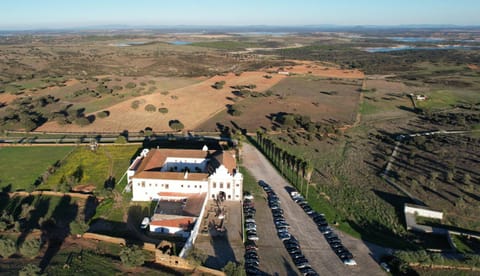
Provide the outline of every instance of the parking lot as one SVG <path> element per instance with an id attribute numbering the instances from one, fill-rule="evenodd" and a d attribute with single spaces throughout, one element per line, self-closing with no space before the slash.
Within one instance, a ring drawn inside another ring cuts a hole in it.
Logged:
<path id="1" fill-rule="evenodd" d="M 257 180 L 262 180 L 269 184 L 280 200 L 286 221 L 290 224 L 289 232 L 300 242 L 302 252 L 308 260 L 312 268 L 320 274 L 335 275 L 386 275 L 373 258 L 373 254 L 363 241 L 351 237 L 336 230 L 335 231 L 344 244 L 354 255 L 357 265 L 353 266 L 346 266 L 334 252 L 317 226 L 298 204 L 293 201 L 286 189 L 289 185 L 272 166 L 253 146 L 246 144 L 243 147 L 243 163 Z M 265 202 L 267 212 L 264 218 L 260 218 L 261 212 L 257 212 L 258 235 L 260 239 L 258 242 L 260 259 L 260 269 L 269 274 L 290 275 L 299 274 L 277 235 L 270 210 Z M 268 239 L 262 238 L 262 231 L 267 231 L 271 229 L 269 233 L 265 232 Z M 283 267 L 283 272 L 278 270 Z M 275 254 L 275 258 L 269 257 Z"/>

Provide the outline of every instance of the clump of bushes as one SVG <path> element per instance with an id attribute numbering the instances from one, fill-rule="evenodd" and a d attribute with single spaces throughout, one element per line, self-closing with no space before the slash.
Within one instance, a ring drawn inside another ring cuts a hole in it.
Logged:
<path id="1" fill-rule="evenodd" d="M 178 120 L 172 120 L 170 121 L 169 122 L 169 127 L 174 130 L 177 131 L 179 131 L 183 129 L 184 127 L 183 123 L 182 123 Z"/>
<path id="2" fill-rule="evenodd" d="M 226 82 L 224 81 L 217 81 L 219 82 L 215 82 L 212 86 L 212 88 L 217 89 L 217 90 L 222 89 Z"/>
<path id="3" fill-rule="evenodd" d="M 145 111 L 150 112 L 154 112 L 156 111 L 156 107 L 152 104 L 149 104 L 145 106 Z"/>
<path id="4" fill-rule="evenodd" d="M 138 109 L 140 104 L 140 101 L 136 100 L 131 103 L 131 107 L 134 109 Z"/>
<path id="5" fill-rule="evenodd" d="M 159 108 L 158 111 L 163 114 L 169 113 L 168 112 L 168 108 Z"/>
<path id="6" fill-rule="evenodd" d="M 136 84 L 132 82 L 127 83 L 125 86 L 125 87 L 129 89 L 132 89 L 136 87 Z"/>
<path id="7" fill-rule="evenodd" d="M 105 110 L 106 111 L 101 111 L 96 114 L 97 116 L 97 117 L 101 118 L 105 118 L 109 116 L 110 112 Z"/>

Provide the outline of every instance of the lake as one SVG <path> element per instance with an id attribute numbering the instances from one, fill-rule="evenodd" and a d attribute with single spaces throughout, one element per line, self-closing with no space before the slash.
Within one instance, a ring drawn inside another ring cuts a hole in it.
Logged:
<path id="1" fill-rule="evenodd" d="M 455 49 L 470 50 L 479 49 L 480 47 L 480 46 L 458 45 L 436 45 L 436 47 L 418 47 L 406 45 L 398 45 L 400 46 L 388 47 L 379 47 L 363 48 L 363 50 L 371 53 L 390 52 L 398 51 L 415 50 L 450 50 Z"/>
<path id="2" fill-rule="evenodd" d="M 187 45 L 192 44 L 192 42 L 177 40 L 175 41 L 168 42 L 169 44 L 176 45 Z"/>

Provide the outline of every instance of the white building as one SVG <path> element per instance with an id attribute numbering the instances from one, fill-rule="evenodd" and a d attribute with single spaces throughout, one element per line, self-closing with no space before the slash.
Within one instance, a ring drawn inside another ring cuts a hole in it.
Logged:
<path id="1" fill-rule="evenodd" d="M 242 198 L 242 192 L 243 176 L 238 170 L 234 154 L 231 152 L 215 150 L 209 150 L 205 145 L 202 150 L 168 149 L 144 149 L 140 155 L 135 159 L 127 171 L 128 184 L 132 186 L 133 201 L 149 201 L 157 199 L 168 199 L 168 193 L 183 194 L 181 193 L 190 194 L 207 193 L 207 198 L 212 199 L 239 200 Z"/>

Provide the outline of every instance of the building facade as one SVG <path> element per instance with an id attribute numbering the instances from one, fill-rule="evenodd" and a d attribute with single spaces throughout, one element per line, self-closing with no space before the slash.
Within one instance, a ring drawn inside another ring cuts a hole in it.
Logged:
<path id="1" fill-rule="evenodd" d="M 133 194 L 132 201 L 149 201 L 159 199 L 165 199 L 165 195 L 169 193 L 183 193 L 187 194 L 206 193 L 209 199 L 237 200 L 241 200 L 242 196 L 243 176 L 238 170 L 234 154 L 228 151 L 210 150 L 205 146 L 202 150 L 156 149 L 144 149 L 127 170 L 127 179 Z"/>

